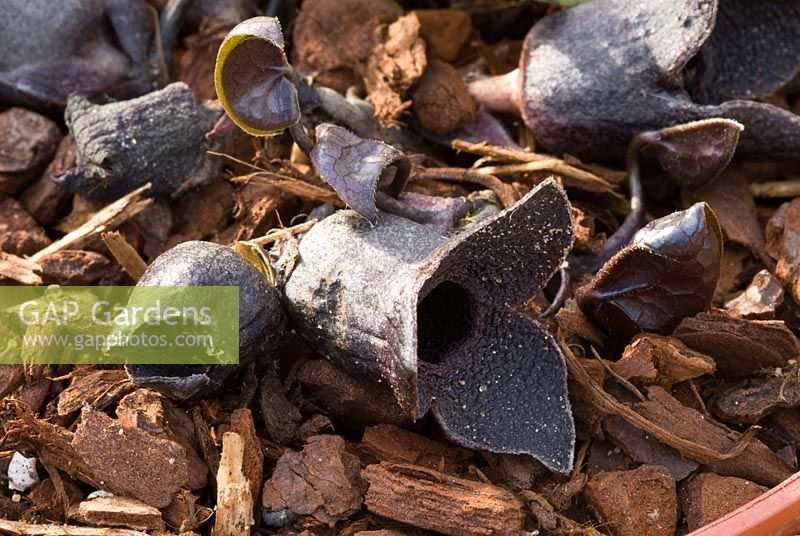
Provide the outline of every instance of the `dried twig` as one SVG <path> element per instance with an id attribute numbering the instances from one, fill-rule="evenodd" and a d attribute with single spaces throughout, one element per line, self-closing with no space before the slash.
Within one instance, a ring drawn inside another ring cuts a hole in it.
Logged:
<path id="1" fill-rule="evenodd" d="M 463 182 L 477 184 L 491 190 L 497 195 L 504 207 L 508 207 L 512 205 L 517 201 L 518 197 L 513 187 L 501 181 L 492 175 L 480 173 L 474 170 L 462 168 L 454 168 L 442 167 L 440 168 L 419 168 L 415 169 L 410 178 L 413 180 L 441 180 L 457 182 Z"/>
<path id="2" fill-rule="evenodd" d="M 288 193 L 304 198 L 325 203 L 330 203 L 338 207 L 342 207 L 345 205 L 334 191 L 326 188 L 308 183 L 290 176 L 267 170 L 232 178 L 230 182 L 241 183 L 251 182 L 271 185 Z"/>
<path id="3" fill-rule="evenodd" d="M 753 196 L 759 198 L 791 198 L 800 196 L 800 179 L 770 182 L 756 183 L 752 183 L 748 186 Z"/>
<path id="4" fill-rule="evenodd" d="M 42 285 L 42 278 L 34 272 L 41 270 L 41 268 L 38 264 L 27 259 L 3 252 L 0 252 L 0 279 L 9 279 L 25 285 Z"/>
<path id="5" fill-rule="evenodd" d="M 226 432 L 223 437 L 223 446 L 221 459 L 217 477 L 217 501 L 215 521 L 212 536 L 248 536 L 253 522 L 253 499 L 250 489 L 250 485 L 242 471 L 245 444 L 242 436 L 234 432 Z"/>
<path id="6" fill-rule="evenodd" d="M 632 383 L 618 374 L 598 353 L 594 346 L 591 346 L 591 350 L 594 356 L 600 363 L 603 367 L 613 378 L 641 401 L 645 401 L 647 399 L 636 386 Z"/>
<path id="7" fill-rule="evenodd" d="M 278 228 L 270 230 L 264 236 L 253 239 L 249 241 L 257 244 L 263 246 L 276 242 L 284 238 L 302 233 L 307 231 L 313 227 L 317 222 L 316 218 L 297 225 L 285 228 Z"/>
<path id="8" fill-rule="evenodd" d="M 749 445 L 757 430 L 753 428 L 740 435 L 726 452 L 719 452 L 706 446 L 679 437 L 649 420 L 637 413 L 628 406 L 618 401 L 595 382 L 572 352 L 567 343 L 563 340 L 563 336 L 559 334 L 558 339 L 566 360 L 570 372 L 574 379 L 580 383 L 592 397 L 592 401 L 603 411 L 619 415 L 633 425 L 651 435 L 656 439 L 674 448 L 686 457 L 704 462 L 731 459 L 741 454 Z"/>
<path id="9" fill-rule="evenodd" d="M 79 249 L 90 242 L 103 232 L 111 230 L 137 215 L 153 203 L 153 199 L 146 197 L 151 185 L 148 183 L 103 208 L 77 229 L 69 233 L 57 241 L 30 257 L 30 261 L 37 262 L 49 254 L 66 249 Z"/>
<path id="10" fill-rule="evenodd" d="M 132 247 L 121 233 L 115 231 L 100 234 L 102 239 L 116 260 L 131 277 L 134 281 L 138 281 L 147 268 L 145 261 L 141 258 L 136 250 Z"/>

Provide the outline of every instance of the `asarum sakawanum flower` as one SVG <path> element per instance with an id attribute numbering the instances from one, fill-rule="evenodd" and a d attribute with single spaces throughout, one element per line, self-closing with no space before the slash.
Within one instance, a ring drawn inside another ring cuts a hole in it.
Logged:
<path id="1" fill-rule="evenodd" d="M 567 392 L 565 360 L 555 340 L 538 322 L 523 313 L 525 302 L 544 286 L 563 261 L 573 243 L 573 225 L 569 202 L 560 186 L 548 179 L 511 207 L 449 239 L 414 221 L 384 213 L 374 226 L 352 211 L 340 211 L 316 224 L 299 243 L 299 259 L 284 287 L 286 299 L 295 327 L 316 351 L 351 373 L 388 384 L 401 407 L 414 420 L 431 411 L 448 437 L 464 447 L 500 452 L 531 454 L 553 471 L 567 472 L 572 466 L 575 431 Z"/>
<path id="2" fill-rule="evenodd" d="M 4 53 L 0 56 L 0 104 L 21 104 L 32 108 L 63 107 L 70 93 L 90 94 L 111 93 L 118 97 L 131 97 L 145 92 L 152 87 L 148 69 L 154 33 L 153 19 L 144 0 L 95 0 L 69 1 L 54 3 L 49 0 L 4 0 L 0 5 L 0 44 Z"/>
<path id="3" fill-rule="evenodd" d="M 152 194 L 159 197 L 176 196 L 215 177 L 221 169 L 222 163 L 208 155 L 205 134 L 214 126 L 222 110 L 207 103 L 199 102 L 184 83 L 178 82 L 138 98 L 101 105 L 94 104 L 82 96 L 74 95 L 69 99 L 65 113 L 65 118 L 78 147 L 78 165 L 53 179 L 63 187 L 93 202 L 109 202 L 117 199 L 149 182 L 153 185 Z"/>
<path id="4" fill-rule="evenodd" d="M 279 291 L 267 281 L 261 273 L 234 250 L 215 243 L 199 241 L 189 241 L 178 245 L 165 252 L 153 261 L 139 280 L 136 286 L 239 286 L 239 356 L 240 366 L 257 360 L 263 363 L 271 363 L 285 332 L 285 319 Z M 221 387 L 238 369 L 237 365 L 140 365 L 126 365 L 126 371 L 134 383 L 155 389 L 174 399 L 185 399 L 208 394 Z"/>
<path id="5" fill-rule="evenodd" d="M 799 1 L 767 0 L 756 2 L 745 0 L 595 0 L 542 18 L 530 31 L 525 39 L 518 69 L 501 76 L 473 82 L 469 90 L 476 100 L 490 109 L 519 115 L 533 132 L 539 147 L 551 153 L 569 153 L 588 160 L 606 160 L 623 158 L 629 142 L 638 133 L 713 117 L 733 119 L 744 125 L 737 154 L 746 159 L 768 160 L 794 158 L 800 150 L 800 116 L 775 106 L 746 99 L 761 98 L 771 95 L 792 80 L 800 67 Z"/>

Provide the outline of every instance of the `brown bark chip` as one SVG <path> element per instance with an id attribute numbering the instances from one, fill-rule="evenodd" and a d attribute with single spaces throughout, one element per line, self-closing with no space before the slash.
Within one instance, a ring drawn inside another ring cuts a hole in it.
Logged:
<path id="1" fill-rule="evenodd" d="M 77 148 L 73 135 L 67 135 L 62 140 L 52 160 L 39 179 L 23 191 L 19 197 L 22 206 L 42 225 L 51 225 L 57 222 L 65 213 L 69 207 L 72 194 L 61 188 L 52 180 L 53 176 L 59 175 L 74 167 L 77 163 Z"/>
<path id="2" fill-rule="evenodd" d="M 588 482 L 584 490 L 584 497 L 602 523 L 606 523 L 614 536 L 660 536 L 674 536 L 677 525 L 678 507 L 674 481 L 670 473 L 665 468 L 655 465 L 644 465 L 636 469 L 629 471 L 599 473 Z"/>
<path id="3" fill-rule="evenodd" d="M 768 488 L 740 478 L 732 477 L 724 477 L 714 473 L 703 473 L 695 476 L 680 485 L 678 493 L 683 512 L 686 519 L 688 531 L 693 531 L 719 518 L 745 504 L 768 490 Z"/>
<path id="4" fill-rule="evenodd" d="M 676 338 L 647 333 L 637 336 L 625 349 L 622 354 L 622 358 L 611 366 L 616 373 L 637 385 L 659 385 L 667 389 L 680 382 L 696 378 L 705 374 L 713 374 L 715 369 L 714 360 L 706 355 L 691 349 Z"/>
<path id="5" fill-rule="evenodd" d="M 768 222 L 766 228 L 766 247 L 770 255 L 778 261 L 775 270 L 775 274 L 785 285 L 796 301 L 800 302 L 800 197 L 784 204 L 775 212 Z"/>
<path id="6" fill-rule="evenodd" d="M 62 137 L 62 133 L 54 122 L 41 115 L 22 108 L 12 108 L 0 113 L 0 193 L 15 193 L 33 179 L 54 153 Z"/>
<path id="7" fill-rule="evenodd" d="M 122 399 L 116 409 L 117 420 L 123 426 L 138 428 L 158 437 L 176 442 L 185 449 L 188 466 L 188 477 L 187 486 L 191 489 L 201 489 L 206 486 L 208 479 L 208 468 L 198 455 L 194 424 L 185 412 L 161 394 L 147 389 L 138 389 Z"/>
<path id="8" fill-rule="evenodd" d="M 413 11 L 420 22 L 421 27 L 420 31 L 428 45 L 428 51 L 431 56 L 437 59 L 449 62 L 456 60 L 463 45 L 467 43 L 473 28 L 469 13 L 461 9 L 423 9 Z"/>
<path id="9" fill-rule="evenodd" d="M 468 451 L 446 445 L 396 426 L 385 424 L 381 424 L 366 429 L 358 450 L 363 453 L 362 458 L 369 463 L 380 462 L 384 461 L 398 463 L 404 463 L 423 466 L 432 469 L 437 469 L 446 473 L 456 473 L 470 455 Z"/>
<path id="10" fill-rule="evenodd" d="M 270 479 L 265 483 L 262 496 L 262 507 L 269 512 L 289 509 L 300 515 L 310 515 L 320 522 L 333 526 L 336 522 L 353 514 L 361 508 L 365 486 L 359 474 L 360 466 L 358 458 L 348 452 L 344 441 L 340 436 L 321 435 L 310 438 L 302 452 L 288 451 L 280 458 Z"/>
<path id="11" fill-rule="evenodd" d="M 738 423 L 755 423 L 771 413 L 782 408 L 794 408 L 800 405 L 800 380 L 795 373 L 779 377 L 770 377 L 765 380 L 746 387 L 735 387 L 719 393 L 712 401 L 711 409 L 714 414 L 724 421 Z"/>
<path id="12" fill-rule="evenodd" d="M 311 0 L 304 2 L 295 20 L 293 32 L 292 62 L 301 74 L 314 76 L 317 83 L 334 89 L 343 94 L 353 85 L 360 89 L 364 88 L 362 77 L 371 51 L 376 42 L 376 30 L 382 25 L 390 23 L 402 15 L 403 9 L 392 0 Z"/>
<path id="13" fill-rule="evenodd" d="M 790 359 L 797 358 L 800 353 L 800 343 L 782 321 L 760 321 L 739 319 L 715 312 L 706 312 L 683 320 L 672 334 L 688 346 L 713 358 L 717 365 L 716 376 L 723 378 L 737 379 L 747 377 L 762 369 L 785 366 Z"/>
<path id="14" fill-rule="evenodd" d="M 55 252 L 43 257 L 39 261 L 41 268 L 41 275 L 45 284 L 69 285 L 76 285 L 89 286 L 110 273 L 112 264 L 105 256 L 95 252 L 78 250 L 64 250 Z"/>
<path id="15" fill-rule="evenodd" d="M 44 230 L 22 207 L 15 198 L 7 198 L 0 203 L 0 250 L 16 255 L 30 255 L 43 248 L 51 243 Z"/>
<path id="16" fill-rule="evenodd" d="M 71 445 L 80 455 L 101 487 L 115 494 L 137 498 L 149 505 L 160 508 L 169 505 L 177 491 L 186 484 L 189 477 L 185 449 L 173 441 L 157 438 L 139 429 L 124 427 L 103 413 L 84 408 Z"/>
<path id="17" fill-rule="evenodd" d="M 368 99 L 375 106 L 375 115 L 387 124 L 392 124 L 412 103 L 404 100 L 407 91 L 422 76 L 427 64 L 424 41 L 419 37 L 420 24 L 415 14 L 411 13 L 400 18 L 387 26 L 381 41 L 372 49 L 367 65 L 366 84 L 369 95 Z"/>
<path id="18" fill-rule="evenodd" d="M 522 503 L 508 490 L 484 483 L 452 477 L 436 471 L 413 465 L 385 463 L 370 465 L 361 473 L 370 485 L 365 500 L 366 508 L 372 513 L 421 528 L 431 530 L 452 536 L 518 536 L 522 533 L 525 516 Z"/>
<path id="19" fill-rule="evenodd" d="M 300 412 L 286 397 L 283 386 L 275 373 L 267 372 L 261 380 L 259 399 L 259 404 L 263 421 L 265 425 L 268 436 L 274 441 L 281 444 L 291 444 L 298 436 L 300 423 L 302 419 Z"/>
<path id="20" fill-rule="evenodd" d="M 105 369 L 103 370 L 89 370 L 81 373 L 73 372 L 70 384 L 65 390 L 61 392 L 58 398 L 57 412 L 59 416 L 65 416 L 79 409 L 86 404 L 101 410 L 115 403 L 134 389 L 134 385 L 130 381 L 123 369 Z"/>
<path id="21" fill-rule="evenodd" d="M 757 273 L 744 292 L 725 303 L 726 312 L 732 316 L 741 318 L 757 320 L 771 320 L 775 318 L 777 309 L 784 303 L 784 289 L 779 280 L 767 270 L 765 269 Z"/>
<path id="22" fill-rule="evenodd" d="M 469 93 L 466 86 L 457 70 L 451 64 L 436 60 L 429 63 L 412 95 L 413 104 L 412 108 L 424 128 L 436 133 L 447 133 L 458 129 L 468 123 L 473 119 L 477 109 L 476 105 Z"/>
<path id="23" fill-rule="evenodd" d="M 726 171 L 708 184 L 697 190 L 684 190 L 683 198 L 689 205 L 699 201 L 704 201 L 708 203 L 716 216 L 728 240 L 744 246 L 760 259 L 768 259 L 765 244 L 764 233 L 756 215 L 756 208 L 746 180 L 743 174 L 732 171 Z"/>
<path id="24" fill-rule="evenodd" d="M 354 427 L 367 426 L 379 423 L 401 424 L 409 421 L 397 403 L 390 390 L 385 386 L 354 378 L 325 360 L 316 360 L 303 365 L 298 372 L 298 379 L 322 405 L 330 415 Z"/>
<path id="25" fill-rule="evenodd" d="M 649 400 L 635 404 L 631 407 L 643 417 L 674 435 L 723 453 L 730 451 L 735 445 L 739 435 L 721 424 L 710 421 L 705 415 L 682 404 L 662 388 L 655 386 L 648 389 Z M 733 457 L 724 459 L 705 459 L 699 460 L 716 473 L 748 479 L 763 485 L 774 486 L 791 476 L 793 469 L 776 455 L 763 443 L 755 438 L 750 438 L 741 453 Z"/>
<path id="26" fill-rule="evenodd" d="M 159 510 L 138 500 L 115 496 L 113 497 L 99 497 L 89 500 L 83 501 L 73 509 L 69 516 L 85 524 L 112 527 L 122 527 L 141 530 L 164 530 L 165 526 Z"/>
<path id="27" fill-rule="evenodd" d="M 685 478 L 700 466 L 696 461 L 685 458 L 676 450 L 654 439 L 646 432 L 637 428 L 618 415 L 608 415 L 604 421 L 604 430 L 609 441 L 620 448 L 627 455 L 637 462 L 662 466 L 669 470 L 675 480 L 679 481 Z"/>

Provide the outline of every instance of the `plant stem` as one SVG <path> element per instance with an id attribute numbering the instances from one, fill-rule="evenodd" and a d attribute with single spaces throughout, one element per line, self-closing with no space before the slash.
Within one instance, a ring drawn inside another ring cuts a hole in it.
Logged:
<path id="1" fill-rule="evenodd" d="M 477 80 L 468 84 L 468 90 L 470 94 L 478 104 L 491 111 L 520 115 L 520 89 L 519 70 L 516 69 L 506 74 Z"/>

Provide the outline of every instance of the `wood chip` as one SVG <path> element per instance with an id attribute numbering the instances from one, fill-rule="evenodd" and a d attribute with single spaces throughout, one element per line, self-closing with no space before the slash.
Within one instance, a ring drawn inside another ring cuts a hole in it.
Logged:
<path id="1" fill-rule="evenodd" d="M 471 453 L 462 449 L 437 442 L 394 425 L 382 424 L 365 429 L 358 451 L 363 453 L 362 458 L 369 463 L 375 463 L 384 461 L 417 465 L 447 473 L 456 474 L 463 468 L 466 461 L 471 457 Z"/>
<path id="2" fill-rule="evenodd" d="M 262 450 L 260 441 L 256 433 L 255 426 L 252 415 L 249 409 L 243 408 L 234 411 L 231 416 L 231 426 L 230 431 L 238 434 L 244 440 L 244 459 L 242 469 L 244 476 L 250 484 L 252 498 L 258 497 L 261 490 L 262 478 L 264 463 L 264 455 Z"/>
<path id="3" fill-rule="evenodd" d="M 398 405 L 391 392 L 386 386 L 354 378 L 339 369 L 326 360 L 316 360 L 307 363 L 300 368 L 297 375 L 298 379 L 324 407 L 330 415 L 352 426 L 360 427 L 383 423 L 402 424 L 410 421 Z"/>
<path id="4" fill-rule="evenodd" d="M 101 238 L 117 261 L 136 282 L 146 270 L 147 265 L 134 248 L 130 244 L 121 233 L 115 231 L 102 233 Z"/>
<path id="5" fill-rule="evenodd" d="M 0 519 L 0 533 L 7 534 L 14 536 L 149 536 L 146 532 L 135 530 L 112 528 L 98 528 L 63 525 L 32 524 L 8 520 Z"/>
<path id="6" fill-rule="evenodd" d="M 674 384 L 708 374 L 713 374 L 715 370 L 715 363 L 711 357 L 691 349 L 676 338 L 651 334 L 642 334 L 634 338 L 624 350 L 621 359 L 610 366 L 622 378 L 630 381 L 639 386 L 644 385 L 660 385 L 665 388 L 669 388 Z"/>
<path id="7" fill-rule="evenodd" d="M 689 206 L 699 201 L 704 201 L 710 205 L 728 240 L 744 246 L 769 266 L 773 263 L 766 251 L 764 233 L 757 217 L 755 204 L 749 189 L 747 181 L 742 173 L 727 170 L 702 188 L 695 190 L 684 190 L 682 195 L 685 205 Z"/>
<path id="8" fill-rule="evenodd" d="M 165 526 L 160 511 L 135 499 L 113 496 L 111 497 L 99 497 L 79 503 L 71 513 L 70 517 L 84 524 L 112 527 L 121 527 L 142 530 L 163 530 Z"/>
<path id="9" fill-rule="evenodd" d="M 132 497 L 159 508 L 169 505 L 175 494 L 188 482 L 188 465 L 184 448 L 172 441 L 155 437 L 137 428 L 124 427 L 102 412 L 84 409 L 71 445 L 89 469 L 98 487 L 120 495 Z"/>
<path id="10" fill-rule="evenodd" d="M 678 437 L 689 440 L 721 452 L 731 449 L 735 444 L 738 434 L 719 423 L 712 422 L 701 413 L 682 404 L 661 387 L 654 386 L 648 389 L 649 400 L 633 404 L 633 410 Z M 708 460 L 699 460 L 716 473 L 728 476 L 737 476 L 763 485 L 775 486 L 790 476 L 794 471 L 789 465 L 779 458 L 765 445 L 756 439 L 750 439 L 743 450 L 737 455 L 726 459 Z"/>
<path id="11" fill-rule="evenodd" d="M 457 478 L 429 469 L 413 465 L 385 463 L 369 465 L 362 474 L 370 485 L 364 502 L 369 512 L 417 527 L 453 536 L 519 536 L 523 531 L 525 515 L 521 501 L 505 489 L 479 482 Z"/>
<path id="12" fill-rule="evenodd" d="M 641 463 L 658 465 L 667 468 L 675 480 L 680 482 L 699 467 L 699 463 L 684 457 L 675 449 L 652 438 L 646 432 L 635 427 L 618 415 L 609 415 L 604 419 L 603 427 L 607 439 L 635 461 Z"/>
<path id="13" fill-rule="evenodd" d="M 0 280 L 7 279 L 25 285 L 42 285 L 42 279 L 37 273 L 41 268 L 38 264 L 18 256 L 3 252 L 0 252 Z"/>
<path id="14" fill-rule="evenodd" d="M 163 520 L 170 526 L 178 529 L 181 533 L 195 529 L 210 519 L 213 514 L 213 509 L 198 504 L 199 498 L 188 490 L 181 490 L 170 505 L 162 509 Z"/>
<path id="15" fill-rule="evenodd" d="M 387 124 L 392 124 L 410 105 L 411 101 L 404 101 L 406 91 L 421 77 L 427 64 L 424 41 L 419 37 L 421 23 L 413 12 L 399 18 L 385 29 L 382 37 L 372 49 L 367 64 L 367 71 L 365 79 L 368 92 L 368 99 L 375 107 L 375 115 Z"/>
<path id="16" fill-rule="evenodd" d="M 427 43 L 429 54 L 435 58 L 449 62 L 456 60 L 461 49 L 467 42 L 473 29 L 471 18 L 467 11 L 459 9 L 423 9 L 413 11 L 420 23 L 420 32 Z"/>
<path id="17" fill-rule="evenodd" d="M 57 185 L 53 182 L 52 177 L 61 174 L 74 167 L 77 163 L 77 147 L 73 136 L 69 133 L 61 141 L 52 160 L 39 179 L 23 191 L 19 198 L 22 205 L 28 213 L 42 225 L 51 225 L 57 222 L 64 214 L 68 210 L 72 194 Z"/>
<path id="18" fill-rule="evenodd" d="M 758 485 L 750 481 L 734 477 L 725 477 L 712 473 L 705 473 L 696 475 L 679 486 L 679 498 L 689 531 L 694 531 L 706 525 L 745 504 L 769 490 L 765 487 Z"/>
<path id="19" fill-rule="evenodd" d="M 615 536 L 674 536 L 677 527 L 678 515 L 678 504 L 674 480 L 671 475 L 665 468 L 655 465 L 644 465 L 634 470 L 617 472 L 599 473 L 588 482 L 584 491 L 584 497 L 601 522 L 608 525 Z"/>
<path id="20" fill-rule="evenodd" d="M 86 404 L 95 409 L 103 410 L 117 402 L 123 397 L 135 389 L 123 369 L 105 369 L 101 370 L 75 371 L 71 376 L 71 384 L 58 396 L 57 413 L 61 416 L 66 416 L 80 409 Z"/>
<path id="21" fill-rule="evenodd" d="M 153 199 L 146 197 L 151 186 L 148 184 L 137 189 L 105 207 L 96 213 L 82 225 L 49 246 L 39 251 L 31 257 L 32 261 L 36 262 L 45 256 L 54 252 L 67 249 L 79 249 L 93 240 L 99 237 L 101 233 L 112 230 L 138 214 L 153 203 Z"/>
<path id="22" fill-rule="evenodd" d="M 94 284 L 111 273 L 111 262 L 104 256 L 95 252 L 79 250 L 63 250 L 41 257 L 38 261 L 41 267 L 41 275 L 45 284 L 88 286 Z"/>
<path id="23" fill-rule="evenodd" d="M 201 459 L 197 451 L 197 443 L 195 433 L 194 424 L 184 411 L 161 394 L 147 389 L 137 389 L 121 399 L 116 409 L 117 421 L 123 426 L 140 429 L 154 436 L 173 441 L 184 448 L 188 464 L 188 478 L 186 485 L 191 489 L 202 489 L 208 484 L 208 467 Z"/>
<path id="24" fill-rule="evenodd" d="M 776 318 L 776 311 L 784 302 L 784 290 L 779 280 L 766 269 L 757 273 L 745 291 L 725 303 L 725 311 L 732 316 L 742 318 L 756 320 L 771 320 Z"/>
<path id="25" fill-rule="evenodd" d="M 784 408 L 794 408 L 800 405 L 800 382 L 795 371 L 784 376 L 768 378 L 751 386 L 745 387 L 737 387 L 723 391 L 714 398 L 711 407 L 713 414 L 726 422 L 746 424 L 755 423 L 771 413 Z"/>
<path id="26" fill-rule="evenodd" d="M 23 187 L 40 172 L 45 163 L 52 157 L 62 137 L 61 131 L 53 121 L 44 116 L 23 108 L 14 107 L 0 112 L 0 193 L 15 193 Z"/>
<path id="27" fill-rule="evenodd" d="M 682 320 L 672 335 L 691 348 L 713 358 L 717 366 L 716 376 L 723 378 L 737 379 L 750 376 L 761 370 L 786 366 L 789 360 L 800 356 L 800 342 L 782 321 L 759 321 L 734 318 L 724 314 L 715 312 L 706 312 Z"/>
<path id="28" fill-rule="evenodd" d="M 359 475 L 360 463 L 357 457 L 348 452 L 344 440 L 339 436 L 321 435 L 310 438 L 302 452 L 288 451 L 279 459 L 271 478 L 265 483 L 262 496 L 262 506 L 268 513 L 289 509 L 299 515 L 311 516 L 318 521 L 330 526 L 360 510 L 365 486 Z"/>
<path id="29" fill-rule="evenodd" d="M 219 469 L 217 476 L 217 494 L 216 513 L 212 536 L 248 536 L 253 522 L 253 497 L 250 492 L 250 485 L 242 471 L 245 448 L 245 441 L 240 435 L 233 432 L 226 432 L 223 437 L 223 446 Z"/>
<path id="30" fill-rule="evenodd" d="M 0 250 L 15 255 L 30 255 L 47 246 L 51 243 L 44 230 L 24 209 L 16 199 L 9 197 L 0 202 Z M 37 259 L 31 259 L 34 263 Z"/>
<path id="31" fill-rule="evenodd" d="M 290 444 L 297 439 L 302 416 L 299 411 L 286 397 L 282 383 L 274 372 L 267 372 L 261 380 L 259 396 L 259 405 L 262 417 L 268 436 L 274 441 L 281 444 Z"/>

